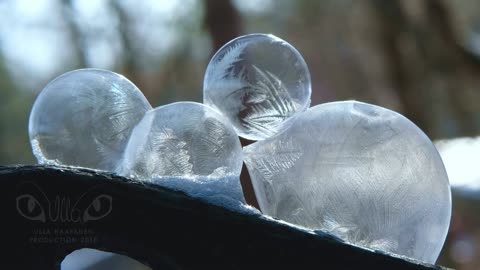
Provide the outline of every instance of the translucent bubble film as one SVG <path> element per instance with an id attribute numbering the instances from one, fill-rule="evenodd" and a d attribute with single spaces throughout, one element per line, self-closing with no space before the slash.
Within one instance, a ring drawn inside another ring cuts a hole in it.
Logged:
<path id="1" fill-rule="evenodd" d="M 395 253 L 431 263 L 435 262 L 443 245 L 449 226 L 451 211 L 451 196 L 448 179 L 441 158 L 429 138 L 416 126 L 402 115 L 377 106 L 352 101 L 329 103 L 316 106 L 296 117 L 289 128 L 277 135 L 250 145 L 244 148 L 245 159 L 262 213 L 310 228 L 328 231 L 349 242 L 366 247 Z"/>
<path id="2" fill-rule="evenodd" d="M 231 122 L 240 136 L 253 140 L 260 140 L 273 135 L 280 129 L 285 120 L 299 112 L 306 110 L 310 104 L 311 88 L 310 75 L 306 63 L 298 51 L 285 41 L 272 35 L 260 34 L 251 34 L 234 39 L 222 47 L 211 60 L 207 68 L 204 80 L 204 103 L 216 109 L 226 116 Z"/>
<path id="3" fill-rule="evenodd" d="M 118 170 L 120 174 L 140 179 L 148 180 L 156 177 L 169 176 L 225 176 L 232 175 L 239 176 L 242 165 L 242 151 L 239 139 L 233 128 L 224 117 L 212 109 L 200 103 L 188 102 L 179 102 L 160 107 L 148 112 L 142 120 L 134 130 L 125 152 L 123 161 Z"/>
<path id="4" fill-rule="evenodd" d="M 123 76 L 110 71 L 95 69 L 82 69 L 66 73 L 58 77 L 47 85 L 41 92 L 34 103 L 29 122 L 29 135 L 34 154 L 40 164 L 59 164 L 86 167 L 107 170 L 113 170 L 122 156 L 123 152 L 133 128 L 151 107 L 139 89 Z"/>

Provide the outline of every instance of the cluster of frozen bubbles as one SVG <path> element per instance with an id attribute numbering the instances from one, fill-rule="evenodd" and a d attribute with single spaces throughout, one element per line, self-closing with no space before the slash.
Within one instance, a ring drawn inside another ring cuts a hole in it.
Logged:
<path id="1" fill-rule="evenodd" d="M 311 84 L 308 68 L 300 53 L 287 42 L 272 35 L 254 34 L 236 38 L 225 45 L 213 56 L 206 70 L 203 87 L 204 103 L 180 102 L 153 108 L 135 85 L 119 74 L 100 69 L 80 69 L 61 75 L 46 86 L 35 101 L 30 117 L 29 134 L 34 154 L 41 164 L 69 165 L 112 171 L 124 176 L 180 188 L 190 187 L 190 192 L 225 201 L 229 199 L 244 202 L 239 176 L 244 162 L 247 166 L 261 211 L 265 214 L 314 230 L 327 231 L 346 241 L 363 247 L 391 252 L 431 263 L 435 262 L 443 245 L 449 226 L 451 211 L 451 195 L 447 176 L 441 158 L 429 138 L 415 125 L 400 114 L 378 106 L 352 101 L 325 103 L 310 108 Z M 257 142 L 242 148 L 238 136 Z"/>

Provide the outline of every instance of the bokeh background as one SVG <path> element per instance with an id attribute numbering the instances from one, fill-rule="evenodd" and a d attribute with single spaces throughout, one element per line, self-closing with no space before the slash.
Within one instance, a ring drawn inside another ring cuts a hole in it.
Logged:
<path id="1" fill-rule="evenodd" d="M 480 133 L 480 5 L 478 0 L 361 0 L 139 0 L 0 0 L 0 165 L 35 163 L 28 140 L 27 125 L 29 113 L 35 97 L 50 80 L 66 71 L 86 67 L 109 69 L 125 75 L 139 87 L 154 107 L 180 100 L 201 101 L 203 76 L 210 57 L 222 45 L 236 36 L 254 32 L 272 33 L 288 41 L 302 53 L 309 67 L 312 78 L 312 105 L 332 101 L 354 99 L 380 105 L 402 113 L 424 130 L 431 139 L 436 141 L 445 162 L 452 186 L 454 209 L 450 233 L 438 263 L 461 270 L 480 270 L 480 141 L 477 137 Z"/>

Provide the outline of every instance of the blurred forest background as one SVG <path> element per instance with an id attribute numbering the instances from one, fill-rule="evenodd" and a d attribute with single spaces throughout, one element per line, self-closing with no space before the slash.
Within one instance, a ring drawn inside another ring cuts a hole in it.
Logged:
<path id="1" fill-rule="evenodd" d="M 0 0 L 0 165 L 35 163 L 28 140 L 27 121 L 32 104 L 39 91 L 53 78 L 69 70 L 86 67 L 109 69 L 125 75 L 139 87 L 154 107 L 176 101 L 184 100 L 201 101 L 203 76 L 210 57 L 222 45 L 234 37 L 248 33 L 271 33 L 288 41 L 302 53 L 309 67 L 312 78 L 312 105 L 330 101 L 353 99 L 380 105 L 402 113 L 418 125 L 434 140 L 462 137 L 472 137 L 466 142 L 478 147 L 465 147 L 474 154 L 465 155 L 461 153 L 453 158 L 460 164 L 474 164 L 472 168 L 460 167 L 459 171 L 476 170 L 480 162 L 480 144 L 475 137 L 480 135 L 480 5 L 478 0 L 388 0 L 321 0 L 140 0 Z M 454 191 L 454 211 L 450 233 L 439 263 L 456 269 L 469 270 L 480 270 L 480 172 L 476 171 L 470 179 L 473 183 L 456 185 L 458 179 L 450 177 Z"/>

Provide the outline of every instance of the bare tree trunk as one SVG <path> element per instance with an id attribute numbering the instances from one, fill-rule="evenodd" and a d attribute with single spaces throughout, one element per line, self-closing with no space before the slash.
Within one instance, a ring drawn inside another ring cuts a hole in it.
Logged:
<path id="1" fill-rule="evenodd" d="M 390 77 L 395 87 L 403 107 L 405 108 L 404 115 L 423 129 L 427 129 L 428 120 L 422 112 L 422 107 L 423 101 L 414 90 L 410 88 L 408 81 L 408 76 L 403 67 L 402 55 L 399 47 L 399 39 L 410 31 L 407 19 L 398 1 L 394 0 L 390 1 L 373 0 L 373 6 L 378 15 L 380 27 L 380 39 L 383 43 L 385 55 L 386 67 L 389 69 Z"/>
<path id="2" fill-rule="evenodd" d="M 235 8 L 230 0 L 205 0 L 205 8 L 206 12 L 205 17 L 205 21 L 204 23 L 206 28 L 210 33 L 212 38 L 213 44 L 213 52 L 217 51 L 223 45 L 230 40 L 241 35 L 242 33 L 240 19 L 238 12 Z"/>

